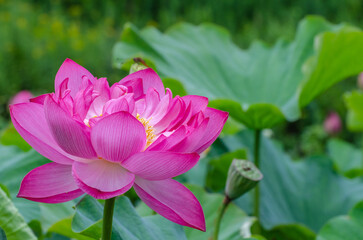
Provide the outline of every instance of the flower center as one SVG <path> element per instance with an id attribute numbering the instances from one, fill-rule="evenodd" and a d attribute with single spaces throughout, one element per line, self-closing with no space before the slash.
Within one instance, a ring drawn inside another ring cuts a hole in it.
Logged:
<path id="1" fill-rule="evenodd" d="M 91 127 L 89 121 L 90 123 L 90 120 L 98 117 L 102 117 L 103 114 L 100 114 L 100 116 L 95 115 L 95 116 L 88 118 L 90 119 L 85 118 L 87 119 L 84 119 L 84 123 L 89 127 Z"/>
<path id="2" fill-rule="evenodd" d="M 145 149 L 146 148 L 152 144 L 154 140 L 155 136 L 154 131 L 155 131 L 153 127 L 150 125 L 149 124 L 150 119 L 147 120 L 143 118 L 142 119 L 138 113 L 136 116 L 136 117 L 143 125 L 145 129 L 147 141 L 146 145 Z"/>

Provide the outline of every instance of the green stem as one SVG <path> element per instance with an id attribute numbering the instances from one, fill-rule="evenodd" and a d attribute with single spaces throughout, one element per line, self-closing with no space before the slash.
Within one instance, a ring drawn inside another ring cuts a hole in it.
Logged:
<path id="1" fill-rule="evenodd" d="M 255 130 L 255 134 L 254 151 L 254 162 L 256 167 L 259 168 L 260 168 L 259 158 L 260 148 L 261 130 Z M 254 195 L 254 213 L 253 215 L 259 219 L 259 211 L 260 199 L 259 184 L 257 184 L 255 188 Z"/>
<path id="2" fill-rule="evenodd" d="M 112 230 L 112 226 L 113 214 L 115 201 L 116 197 L 108 199 L 105 202 L 104 208 L 103 219 L 103 223 L 102 240 L 111 240 Z"/>
<path id="3" fill-rule="evenodd" d="M 219 229 L 220 227 L 221 221 L 227 207 L 231 201 L 228 197 L 229 196 L 225 196 L 222 207 L 221 207 L 218 215 L 216 220 L 215 227 L 214 231 L 213 240 L 218 240 Z"/>

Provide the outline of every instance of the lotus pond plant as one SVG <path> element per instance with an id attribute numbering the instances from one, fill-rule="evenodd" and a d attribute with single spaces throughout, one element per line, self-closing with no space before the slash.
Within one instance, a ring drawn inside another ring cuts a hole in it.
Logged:
<path id="1" fill-rule="evenodd" d="M 23 90 L 19 92 L 10 99 L 9 103 L 10 105 L 12 104 L 16 104 L 20 103 L 29 102 L 29 98 L 30 99 L 34 97 L 32 93 L 31 92 L 26 90 Z"/>
<path id="2" fill-rule="evenodd" d="M 202 96 L 190 95 L 182 97 L 177 96 L 173 97 L 170 89 L 165 89 L 158 75 L 150 68 L 138 71 L 127 76 L 110 87 L 106 78 L 96 78 L 87 70 L 70 59 L 66 59 L 55 76 L 55 93 L 46 94 L 33 98 L 29 102 L 10 105 L 10 110 L 12 121 L 17 131 L 33 148 L 52 162 L 33 169 L 23 178 L 18 196 L 34 201 L 46 203 L 59 203 L 69 201 L 86 194 L 98 199 L 106 199 L 104 213 L 103 239 L 110 239 L 112 222 L 113 206 L 116 197 L 125 193 L 133 187 L 140 199 L 156 212 L 175 223 L 205 231 L 205 222 L 202 207 L 190 190 L 172 178 L 188 171 L 198 162 L 201 153 L 213 143 L 220 133 L 228 117 L 228 113 L 208 107 L 208 99 Z"/>

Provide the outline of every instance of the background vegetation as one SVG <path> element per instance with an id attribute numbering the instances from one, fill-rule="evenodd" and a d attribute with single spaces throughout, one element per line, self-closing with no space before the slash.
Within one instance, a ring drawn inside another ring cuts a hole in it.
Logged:
<path id="1" fill-rule="evenodd" d="M 28 0 L 0 0 L 0 153 L 0 188 L 9 189 L 11 199 L 34 232 L 39 236 L 48 231 L 72 237 L 70 225 L 73 202 L 57 206 L 58 210 L 51 207 L 15 198 L 21 178 L 31 169 L 47 161 L 22 141 L 9 124 L 8 102 L 10 98 L 22 89 L 30 90 L 36 95 L 53 91 L 54 76 L 65 58 L 71 58 L 88 69 L 97 77 L 107 76 L 111 83 L 120 80 L 127 72 L 113 67 L 112 54 L 114 46 L 119 40 L 125 24 L 129 22 L 141 29 L 147 26 L 154 26 L 163 32 L 176 23 L 185 22 L 196 24 L 211 22 L 227 29 L 236 45 L 245 50 L 255 40 L 263 41 L 266 45 L 272 45 L 279 39 L 294 40 L 298 22 L 308 15 L 319 15 L 333 23 L 346 22 L 363 29 L 363 2 L 359 0 L 310 0 L 223 0 L 168 0 L 101 1 L 93 0 Z M 353 204 L 362 199 L 362 134 L 353 133 L 346 128 L 347 107 L 344 103 L 343 93 L 358 89 L 356 75 L 326 91 L 302 110 L 302 117 L 296 122 L 285 122 L 270 130 L 264 131 L 264 135 L 273 134 L 273 140 L 263 137 L 261 160 L 265 165 L 264 174 L 267 180 L 261 188 L 273 191 L 270 195 L 266 194 L 262 201 L 265 225 L 271 227 L 281 224 L 299 223 L 317 233 L 328 220 L 337 215 L 347 215 Z M 192 184 L 203 182 L 202 187 L 215 192 L 222 192 L 229 162 L 235 157 L 253 159 L 244 151 L 252 148 L 253 134 L 249 131 L 231 135 L 223 136 L 216 142 L 203 163 L 179 179 Z M 216 193 L 208 194 L 200 187 L 194 189 L 201 201 L 206 203 L 205 209 L 209 209 L 207 219 L 208 224 L 213 225 L 215 211 L 219 206 L 222 196 Z M 239 232 L 240 223 L 246 216 L 241 207 L 247 214 L 250 208 L 247 199 L 235 202 L 240 208 L 234 205 L 226 219 L 226 225 L 230 226 L 229 221 L 238 222 L 232 232 Z M 331 111 L 337 112 L 342 120 L 342 131 L 334 135 L 326 132 L 323 126 L 324 120 Z M 223 131 L 236 133 L 241 127 L 232 124 Z M 195 239 L 200 239 L 198 234 L 186 229 L 187 237 L 195 235 Z M 327 214 L 320 214 L 322 204 L 329 207 Z M 359 204 L 350 213 L 359 212 L 363 204 Z M 128 196 L 134 203 L 137 197 L 129 192 Z M 284 232 L 276 228 L 269 235 Z M 143 214 L 144 208 L 138 205 L 138 213 Z M 85 199 L 93 204 L 100 204 L 91 199 Z M 57 219 L 49 220 L 47 216 L 57 216 Z M 2 145 L 16 145 L 26 152 L 15 147 Z M 358 109 L 359 113 L 363 120 L 363 111 Z M 125 207 L 131 203 L 122 200 Z M 67 239 L 59 238 L 42 237 L 46 239 Z M 214 175 L 221 177 L 217 182 Z M 330 231 L 328 226 L 322 229 Z M 336 219 L 328 224 L 335 224 Z M 43 228 L 39 230 L 37 224 Z M 363 105 L 363 93 L 361 99 Z"/>
<path id="2" fill-rule="evenodd" d="M 259 39 L 268 43 L 273 43 L 279 38 L 292 39 L 298 21 L 308 14 L 317 14 L 323 16 L 331 22 L 335 23 L 343 21 L 352 23 L 357 26 L 363 26 L 363 18 L 362 13 L 363 3 L 358 0 L 339 1 L 335 0 L 324 1 L 284 0 L 259 1 L 249 0 L 244 1 L 232 0 L 219 1 L 215 0 L 203 0 L 199 1 L 189 0 L 181 1 L 177 0 L 163 1 L 159 0 L 111 1 L 81 0 L 71 1 L 29 0 L 14 0 L 10 1 L 0 0 L 0 94 L 1 116 L 8 119 L 7 102 L 10 96 L 22 89 L 28 89 L 36 93 L 52 91 L 53 77 L 61 63 L 66 57 L 70 57 L 94 72 L 96 76 L 107 76 L 114 81 L 120 79 L 120 73 L 112 68 L 111 59 L 111 51 L 114 44 L 119 38 L 123 25 L 127 22 L 131 22 L 138 27 L 153 25 L 163 30 L 178 22 L 184 21 L 196 24 L 204 22 L 212 22 L 227 28 L 231 33 L 236 43 L 243 47 L 247 47 L 253 39 Z"/>

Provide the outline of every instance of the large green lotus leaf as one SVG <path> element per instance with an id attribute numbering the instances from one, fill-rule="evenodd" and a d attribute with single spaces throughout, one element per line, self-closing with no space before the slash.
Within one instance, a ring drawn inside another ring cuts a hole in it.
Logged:
<path id="1" fill-rule="evenodd" d="M 16 130 L 13 124 L 9 124 L 5 129 L 3 129 L 1 134 L 0 135 L 0 143 L 3 145 L 14 145 L 18 146 L 21 150 L 25 151 L 29 151 L 31 148 L 31 147 L 20 135 Z"/>
<path id="2" fill-rule="evenodd" d="M 324 224 L 328 220 L 333 217 L 346 214 L 357 202 L 363 199 L 363 184 L 361 179 L 347 179 L 336 173 L 333 169 L 332 161 L 328 157 L 320 156 L 313 157 L 298 161 L 294 161 L 279 147 L 272 141 L 266 138 L 262 138 L 261 144 L 261 170 L 264 175 L 264 177 L 260 183 L 261 206 L 260 204 L 261 222 L 264 228 L 270 229 L 278 225 L 295 223 L 299 223 L 308 227 L 314 231 L 318 231 Z M 241 148 L 253 149 L 253 133 L 250 131 L 244 131 L 234 136 L 227 136 L 221 139 L 230 152 Z M 251 211 L 252 207 L 249 194 L 235 201 L 247 212 Z M 250 150 L 248 159 L 253 159 Z"/>
<path id="3" fill-rule="evenodd" d="M 0 145 L 0 167 L 0 183 L 6 186 L 8 189 L 12 198 L 14 198 L 18 192 L 20 185 L 21 181 L 28 172 L 37 167 L 44 164 L 50 162 L 43 157 L 34 150 L 27 152 L 23 152 L 18 148 L 14 146 L 6 146 Z"/>
<path id="4" fill-rule="evenodd" d="M 203 211 L 205 215 L 206 225 L 206 232 L 202 232 L 191 228 L 185 228 L 185 230 L 188 240 L 206 240 L 211 239 L 214 229 L 215 225 L 215 221 L 218 213 L 218 209 L 222 206 L 222 204 L 224 197 L 222 194 L 211 193 L 207 193 L 203 188 L 193 185 L 189 185 L 188 187 L 194 194 L 202 205 Z M 243 225 L 251 221 L 249 217 L 239 208 L 235 204 L 231 203 L 228 207 L 223 218 L 221 223 L 219 235 L 219 239 L 224 240 L 233 240 L 244 239 L 241 235 L 241 229 Z"/>
<path id="5" fill-rule="evenodd" d="M 363 158 L 361 150 L 356 148 L 351 144 L 339 139 L 332 139 L 328 141 L 328 152 L 330 156 L 333 161 L 335 169 L 341 174 L 347 177 L 352 178 L 363 175 Z"/>
<path id="6" fill-rule="evenodd" d="M 17 209 L 2 189 L 0 189 L 0 226 L 3 230 L 8 240 L 21 240 L 19 239 L 35 240 L 37 239 Z"/>
<path id="7" fill-rule="evenodd" d="M 135 210 L 131 202 L 127 197 L 122 196 L 116 199 L 113 221 L 113 228 L 112 239 L 123 240 L 121 239 L 133 240 L 137 240 L 141 239 L 146 240 L 152 239 L 153 240 L 170 240 L 168 239 L 182 240 L 186 239 L 185 234 L 182 227 L 158 215 L 144 217 L 140 217 Z M 72 229 L 73 231 L 95 239 L 100 239 L 102 230 L 102 225 L 103 205 L 93 198 L 87 195 L 77 206 L 75 215 L 72 221 Z"/>
<path id="8" fill-rule="evenodd" d="M 154 63 L 159 73 L 164 76 L 180 80 L 189 94 L 195 94 L 207 96 L 212 100 L 219 99 L 225 100 L 219 104 L 222 109 L 234 108 L 231 114 L 248 127 L 258 129 L 270 127 L 285 119 L 290 120 L 296 120 L 300 114 L 300 107 L 306 105 L 317 95 L 335 83 L 347 77 L 363 70 L 363 32 L 345 25 L 332 25 L 321 18 L 310 16 L 301 21 L 297 30 L 296 36 L 293 42 L 279 41 L 271 48 L 260 42 L 254 42 L 248 50 L 242 50 L 233 43 L 228 32 L 220 27 L 210 24 L 204 24 L 196 26 L 184 23 L 176 25 L 163 34 L 153 27 L 148 27 L 140 31 L 129 23 L 125 26 L 120 42 L 115 45 L 114 52 L 114 65 L 120 67 L 132 57 L 141 57 Z"/>
<path id="9" fill-rule="evenodd" d="M 50 161 L 43 157 L 34 150 L 33 149 L 27 152 L 21 151 L 18 147 L 12 146 L 4 146 L 0 145 L 0 184 L 6 186 L 9 191 L 11 198 L 13 202 L 28 223 L 32 220 L 38 220 L 42 223 L 42 227 L 45 231 L 53 224 L 63 218 L 70 217 L 75 211 L 71 208 L 75 203 L 74 201 L 58 204 L 47 204 L 34 202 L 21 198 L 16 198 L 21 182 L 24 177 L 28 172 L 37 167 L 49 162 Z"/>
<path id="10" fill-rule="evenodd" d="M 284 120 L 284 116 L 279 109 L 279 108 L 271 104 L 261 103 L 256 103 L 250 106 L 245 110 L 243 110 L 241 104 L 233 100 L 227 99 L 219 99 L 217 100 L 213 100 L 209 103 L 209 107 L 211 107 L 226 111 L 236 120 L 252 128 L 259 129 L 268 128 L 272 128 L 277 124 Z"/>
<path id="11" fill-rule="evenodd" d="M 360 202 L 350 211 L 348 216 L 341 216 L 334 218 L 327 223 L 323 227 L 320 231 L 318 235 L 317 240 L 359 240 L 363 239 L 363 202 Z"/>
<path id="12" fill-rule="evenodd" d="M 3 240 L 7 240 L 4 230 L 0 227 L 0 239 Z"/>
<path id="13" fill-rule="evenodd" d="M 359 91 L 352 91 L 354 92 L 346 93 L 344 97 L 345 103 L 348 109 L 347 118 L 347 126 L 350 131 L 361 132 L 363 131 L 363 92 Z"/>
<path id="14" fill-rule="evenodd" d="M 72 218 L 65 218 L 67 219 L 62 219 L 62 220 L 56 223 L 49 228 L 48 232 L 55 233 L 68 237 L 72 239 L 83 240 L 90 240 L 95 239 L 80 234 L 78 233 L 73 232 L 71 226 Z"/>
<path id="15" fill-rule="evenodd" d="M 315 240 L 316 236 L 314 232 L 313 232 L 309 229 L 299 224 L 289 224 L 285 225 L 280 225 L 275 227 L 269 231 L 264 232 L 264 236 L 266 236 L 268 240 Z"/>

